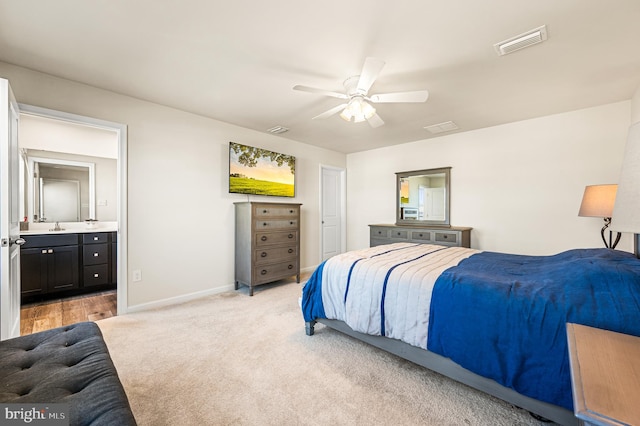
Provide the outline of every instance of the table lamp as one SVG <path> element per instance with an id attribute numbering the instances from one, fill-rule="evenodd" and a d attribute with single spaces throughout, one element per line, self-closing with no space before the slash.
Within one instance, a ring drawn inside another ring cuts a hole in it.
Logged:
<path id="1" fill-rule="evenodd" d="M 605 232 L 611 223 L 617 189 L 618 185 L 612 184 L 607 184 L 603 185 L 596 185 L 586 186 L 579 212 L 579 216 L 588 217 L 599 217 L 603 218 L 605 223 L 601 230 L 601 236 L 606 248 L 615 248 L 619 241 L 621 236 L 619 231 L 615 240 L 612 243 L 612 232 L 609 230 L 609 242 L 605 237 Z"/>

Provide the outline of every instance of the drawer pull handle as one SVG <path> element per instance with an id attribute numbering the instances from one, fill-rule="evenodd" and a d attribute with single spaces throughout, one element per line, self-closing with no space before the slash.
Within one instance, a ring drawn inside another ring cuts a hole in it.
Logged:
<path id="1" fill-rule="evenodd" d="M 402 234 L 399 232 L 397 232 L 397 235 L 399 236 Z"/>
<path id="2" fill-rule="evenodd" d="M 262 252 L 261 255 L 262 258 L 267 257 L 267 253 L 266 252 Z"/>
<path id="3" fill-rule="evenodd" d="M 293 234 L 288 234 L 288 238 L 290 239 L 294 238 Z"/>
<path id="4" fill-rule="evenodd" d="M 288 253 L 292 253 L 295 251 L 291 248 L 289 248 Z"/>
<path id="5" fill-rule="evenodd" d="M 288 269 L 293 269 L 293 265 L 289 264 L 291 265 L 288 265 Z"/>
<path id="6" fill-rule="evenodd" d="M 48 253 L 50 254 L 54 252 L 53 249 L 48 249 L 47 252 Z"/>
<path id="7" fill-rule="evenodd" d="M 261 273 L 261 275 L 266 275 L 267 274 L 267 270 L 262 270 Z"/>
<path id="8" fill-rule="evenodd" d="M 47 249 L 42 249 L 41 253 L 44 254 L 48 253 L 47 252 Z"/>
<path id="9" fill-rule="evenodd" d="M 292 221 L 291 220 L 290 225 L 294 225 L 294 222 Z"/>
<path id="10" fill-rule="evenodd" d="M 94 236 L 93 239 L 94 241 L 98 241 L 99 239 L 99 237 L 98 236 Z"/>
<path id="11" fill-rule="evenodd" d="M 268 226 L 268 223 L 265 222 L 264 221 L 263 226 L 267 227 L 265 226 Z"/>
<path id="12" fill-rule="evenodd" d="M 448 238 L 448 235 L 443 235 L 443 238 L 446 239 Z"/>
<path id="13" fill-rule="evenodd" d="M 94 278 L 99 278 L 99 274 L 97 273 L 95 273 L 94 276 Z"/>
<path id="14" fill-rule="evenodd" d="M 423 237 L 423 234 L 421 233 L 420 232 L 419 237 Z"/>
<path id="15" fill-rule="evenodd" d="M 94 257 L 98 257 L 99 256 L 99 252 L 98 254 L 97 252 L 93 254 Z"/>
<path id="16" fill-rule="evenodd" d="M 290 210 L 290 213 L 293 214 L 294 212 L 294 210 Z"/>
<path id="17" fill-rule="evenodd" d="M 267 241 L 267 237 L 266 236 L 262 236 L 261 239 L 262 242 Z"/>
<path id="18" fill-rule="evenodd" d="M 265 214 L 268 212 L 265 208 L 263 211 L 264 215 Z"/>

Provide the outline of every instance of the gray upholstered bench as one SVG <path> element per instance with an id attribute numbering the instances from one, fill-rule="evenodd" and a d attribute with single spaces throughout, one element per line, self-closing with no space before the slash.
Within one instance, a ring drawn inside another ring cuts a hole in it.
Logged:
<path id="1" fill-rule="evenodd" d="M 69 425 L 135 425 L 136 423 L 127 398 L 98 326 L 92 322 L 84 322 L 7 340 L 0 342 L 0 402 L 13 404 L 32 403 L 64 403 L 69 405 Z"/>

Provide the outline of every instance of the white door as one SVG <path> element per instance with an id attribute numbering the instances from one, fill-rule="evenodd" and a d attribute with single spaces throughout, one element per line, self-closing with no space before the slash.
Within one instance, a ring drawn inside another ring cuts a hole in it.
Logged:
<path id="1" fill-rule="evenodd" d="M 0 308 L 0 340 L 20 336 L 20 245 L 25 242 L 20 238 L 19 223 L 20 219 L 19 196 L 19 165 L 18 136 L 19 110 L 8 81 L 0 78 L 0 200 L 1 204 L 0 211 Z"/>
<path id="2" fill-rule="evenodd" d="M 344 199 L 343 195 L 344 175 L 344 170 L 329 167 L 321 166 L 321 220 L 322 224 L 321 231 L 321 252 L 323 261 L 345 250 L 345 238 L 343 233 L 344 221 Z"/>
<path id="3" fill-rule="evenodd" d="M 444 187 L 440 188 L 425 188 L 426 192 L 426 201 L 425 199 L 426 207 L 426 220 L 444 220 L 445 214 L 445 188 Z"/>

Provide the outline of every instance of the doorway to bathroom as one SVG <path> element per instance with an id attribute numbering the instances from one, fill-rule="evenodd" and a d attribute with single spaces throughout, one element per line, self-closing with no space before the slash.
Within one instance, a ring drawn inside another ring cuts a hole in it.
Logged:
<path id="1" fill-rule="evenodd" d="M 40 247 L 21 253 L 22 272 L 21 335 L 75 322 L 97 320 L 126 312 L 127 302 L 126 255 L 126 126 L 93 118 L 26 105 L 20 105 L 20 133 L 19 144 L 22 160 L 19 165 L 22 171 L 20 182 L 21 204 L 21 234 L 29 242 L 29 235 L 44 235 L 45 239 L 74 238 L 78 248 L 66 247 L 71 254 L 55 247 L 46 249 L 60 254 L 58 258 L 50 256 L 47 262 L 55 268 L 70 267 L 73 273 L 64 271 L 76 284 L 70 289 L 57 292 L 50 283 L 49 288 L 30 294 L 30 273 L 41 264 Z M 74 199 L 73 203 L 63 202 L 70 197 Z M 57 192 L 64 189 L 64 197 Z"/>

